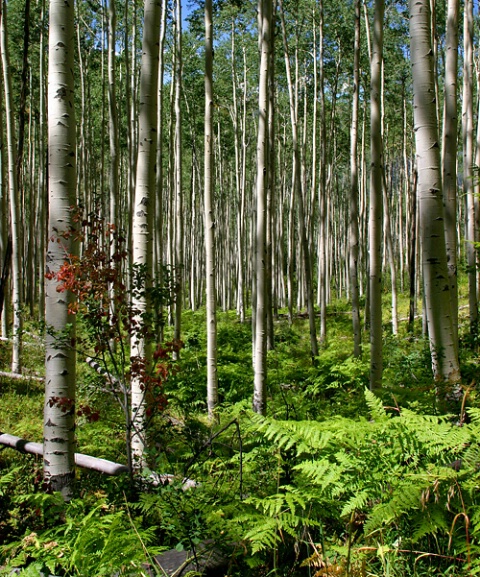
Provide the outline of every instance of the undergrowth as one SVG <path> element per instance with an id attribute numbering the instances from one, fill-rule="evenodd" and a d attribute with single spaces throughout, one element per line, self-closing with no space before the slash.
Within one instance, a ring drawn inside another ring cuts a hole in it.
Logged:
<path id="1" fill-rule="evenodd" d="M 385 380 L 383 389 L 375 396 L 367 390 L 369 367 L 367 346 L 359 360 L 351 356 L 352 342 L 348 335 L 349 319 L 340 305 L 329 310 L 329 339 L 315 363 L 311 362 L 306 322 L 298 318 L 291 326 L 284 320 L 275 321 L 276 350 L 269 351 L 268 416 L 260 417 L 251 411 L 251 326 L 239 323 L 231 313 L 219 314 L 218 342 L 219 382 L 222 407 L 213 426 L 205 417 L 206 378 L 204 311 L 184 314 L 184 345 L 177 370 L 166 382 L 167 411 L 155 417 L 150 431 L 148 461 L 151 472 L 171 475 L 169 483 L 153 483 L 147 474 L 141 485 L 129 488 L 127 479 L 110 479 L 78 470 L 76 496 L 69 505 L 42 490 L 41 462 L 30 456 L 20 456 L 8 448 L 0 452 L 0 574 L 8 574 L 16 567 L 24 575 L 142 575 L 153 556 L 165 548 L 194 550 L 207 539 L 226 551 L 230 560 L 226 575 L 234 576 L 294 575 L 361 577 L 439 576 L 462 577 L 480 574 L 479 549 L 480 516 L 478 512 L 480 411 L 477 407 L 474 383 L 477 359 L 471 349 L 461 351 L 467 403 L 461 417 L 438 415 L 426 341 L 403 333 L 385 338 Z M 123 462 L 122 424 L 118 409 L 102 391 L 101 378 L 84 365 L 79 371 L 78 403 L 98 412 L 98 419 L 79 416 L 77 434 L 79 451 Z M 0 430 L 41 441 L 42 387 L 36 382 L 1 381 Z M 185 479 L 193 479 L 196 485 L 184 491 Z"/>

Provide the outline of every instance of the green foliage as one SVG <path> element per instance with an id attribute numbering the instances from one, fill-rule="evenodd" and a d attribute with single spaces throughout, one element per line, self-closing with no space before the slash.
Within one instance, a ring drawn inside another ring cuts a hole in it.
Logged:
<path id="1" fill-rule="evenodd" d="M 155 534 L 154 528 L 142 529 L 132 517 L 127 506 L 118 507 L 110 505 L 102 498 L 96 500 L 94 506 L 89 500 L 76 499 L 66 505 L 60 494 L 52 494 L 35 493 L 21 496 L 17 500 L 43 518 L 43 527 L 38 530 L 27 529 L 21 538 L 0 547 L 0 558 L 6 566 L 0 573 L 8 576 L 14 568 L 22 568 L 21 575 L 38 575 L 42 572 L 60 575 L 75 575 L 88 577 L 92 575 L 145 575 L 143 565 L 150 559 L 151 555 L 157 554 L 162 548 L 151 547 Z M 6 475 L 0 482 L 2 486 L 10 481 L 10 475 Z"/>
<path id="2" fill-rule="evenodd" d="M 474 561 L 480 542 L 477 486 L 480 481 L 478 440 L 480 413 L 477 409 L 469 410 L 470 423 L 459 426 L 446 417 L 420 415 L 405 409 L 393 415 L 384 409 L 381 401 L 367 390 L 365 396 L 369 411 L 369 419 L 332 418 L 322 422 L 306 421 L 296 422 L 257 418 L 259 430 L 277 451 L 294 459 L 289 483 L 279 484 L 276 493 L 265 498 L 253 497 L 249 500 L 261 514 L 250 518 L 250 528 L 246 534 L 254 551 L 272 549 L 286 533 L 299 542 L 307 529 L 311 538 L 319 540 L 324 551 L 336 551 L 346 564 L 348 558 L 359 559 L 365 550 L 371 551 L 370 565 L 384 564 L 387 557 L 395 555 L 397 566 L 408 575 L 414 566 L 422 567 L 431 555 L 435 555 L 438 567 L 448 568 L 454 562 L 458 574 L 480 574 L 480 565 Z"/>
<path id="3" fill-rule="evenodd" d="M 236 557 L 228 574 L 236 577 L 299 574 L 367 576 L 442 575 L 464 577 L 477 574 L 480 519 L 478 508 L 480 411 L 473 386 L 468 389 L 466 413 L 460 427 L 448 417 L 436 415 L 428 349 L 424 340 L 389 336 L 385 342 L 385 386 L 377 396 L 365 390 L 369 372 L 368 355 L 353 359 L 350 338 L 344 338 L 350 322 L 343 303 L 329 309 L 330 338 L 312 366 L 304 319 L 292 323 L 280 320 L 275 323 L 276 350 L 269 351 L 269 414 L 267 419 L 251 413 L 251 326 L 239 323 L 232 313 L 219 313 L 218 373 L 223 405 L 214 424 L 205 418 L 205 309 L 184 313 L 185 345 L 175 373 L 166 381 L 164 390 L 169 402 L 167 412 L 154 415 L 149 434 L 148 461 L 153 471 L 172 474 L 174 482 L 153 487 L 147 480 L 138 495 L 126 492 L 132 502 L 127 505 L 123 493 L 128 484 L 79 470 L 77 477 L 83 500 L 75 499 L 71 507 L 38 492 L 42 471 L 30 456 L 17 457 L 16 467 L 9 449 L 0 454 L 0 465 L 5 474 L 0 480 L 0 537 L 4 542 L 0 563 L 10 568 L 17 564 L 25 575 L 41 573 L 100 575 L 130 570 L 141 576 L 141 564 L 147 561 L 153 545 L 188 549 L 208 538 L 221 545 L 236 544 Z M 102 391 L 104 379 L 79 365 L 78 432 L 79 450 L 124 463 L 122 412 Z M 1 429 L 24 436 L 41 438 L 42 389 L 37 383 L 2 381 Z M 477 358 L 464 352 L 463 361 L 473 379 Z M 197 486 L 183 491 L 183 478 L 195 479 Z M 99 412 L 99 420 L 89 418 L 88 406 Z M 90 551 L 89 559 L 80 559 L 80 550 Z"/>

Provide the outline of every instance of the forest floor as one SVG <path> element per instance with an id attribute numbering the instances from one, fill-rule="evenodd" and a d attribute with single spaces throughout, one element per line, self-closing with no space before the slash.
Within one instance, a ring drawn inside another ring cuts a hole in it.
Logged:
<path id="1" fill-rule="evenodd" d="M 385 321 L 383 388 L 374 395 L 367 391 L 369 370 L 367 335 L 360 359 L 352 358 L 351 321 L 347 302 L 338 302 L 328 308 L 328 339 L 314 364 L 310 357 L 307 321 L 300 314 L 291 325 L 283 314 L 275 323 L 275 349 L 268 352 L 268 412 L 265 418 L 252 414 L 251 326 L 239 323 L 233 313 L 218 314 L 218 376 L 221 405 L 214 425 L 206 417 L 206 363 L 205 310 L 183 313 L 183 347 L 179 361 L 169 368 L 163 390 L 168 404 L 150 423 L 148 461 L 151 472 L 171 475 L 172 483 L 151 484 L 148 470 L 142 483 L 131 486 L 128 477 L 110 477 L 78 469 L 75 498 L 69 503 L 42 491 L 42 464 L 39 458 L 2 448 L 0 460 L 0 575 L 10 573 L 14 567 L 22 568 L 22 575 L 144 575 L 155 556 L 166 550 L 199 552 L 206 541 L 228 552 L 229 563 L 221 575 L 237 576 L 296 575 L 383 576 L 428 575 L 463 576 L 480 574 L 479 466 L 480 411 L 476 386 L 479 358 L 468 334 L 467 319 L 462 309 L 461 363 L 466 402 L 451 415 L 440 415 L 437 392 L 432 379 L 428 346 L 421 334 L 421 319 L 416 319 L 415 334 L 407 334 L 403 320 L 398 335 L 392 335 L 388 317 Z M 33 378 L 21 380 L 8 378 L 9 343 L 0 341 L 0 431 L 41 443 L 44 384 L 35 377 L 42 377 L 44 354 L 39 326 L 30 322 L 25 335 L 24 373 Z M 105 390 L 105 382 L 84 361 L 89 351 L 78 352 L 77 451 L 125 464 L 125 427 L 121 409 Z M 182 486 L 186 477 L 199 483 L 186 491 Z M 406 317 L 406 300 L 400 300 L 400 317 Z"/>

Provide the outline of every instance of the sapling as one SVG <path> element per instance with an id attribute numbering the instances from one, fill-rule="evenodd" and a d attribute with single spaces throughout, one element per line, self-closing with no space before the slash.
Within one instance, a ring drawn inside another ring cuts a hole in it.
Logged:
<path id="1" fill-rule="evenodd" d="M 93 213 L 84 219 L 78 210 L 74 219 L 78 228 L 73 233 L 84 246 L 80 256 L 69 254 L 56 276 L 59 282 L 58 291 L 69 291 L 77 297 L 70 307 L 70 312 L 81 317 L 85 328 L 85 337 L 77 339 L 76 347 L 84 346 L 94 352 L 88 358 L 88 364 L 104 377 L 107 385 L 106 389 L 115 399 L 121 407 L 125 421 L 126 452 L 129 471 L 133 475 L 134 466 L 131 447 L 132 436 L 146 431 L 136 431 L 131 410 L 131 379 L 140 379 L 147 404 L 145 429 L 153 417 L 165 409 L 166 398 L 163 392 L 163 384 L 174 369 L 173 357 L 181 348 L 181 342 L 155 343 L 155 335 L 159 333 L 158 324 L 164 321 L 157 312 L 164 305 L 171 302 L 174 294 L 168 271 L 163 272 L 163 286 L 148 277 L 148 273 L 143 267 L 133 264 L 130 287 L 124 280 L 128 257 L 125 238 L 114 225 L 106 223 L 103 218 Z M 144 356 L 131 356 L 129 343 L 136 338 L 146 339 L 154 350 L 151 361 Z M 139 315 L 139 311 L 133 306 L 134 296 L 148 293 L 152 310 Z"/>

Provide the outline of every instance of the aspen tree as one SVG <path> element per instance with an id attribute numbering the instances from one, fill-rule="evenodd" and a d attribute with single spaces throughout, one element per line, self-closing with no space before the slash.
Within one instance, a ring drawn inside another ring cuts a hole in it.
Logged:
<path id="1" fill-rule="evenodd" d="M 213 419 L 215 408 L 218 402 L 217 365 L 217 351 L 216 290 L 215 223 L 213 196 L 214 191 L 213 180 L 214 169 L 213 164 L 213 64 L 213 35 L 212 0 L 205 0 L 205 123 L 204 134 L 205 140 L 204 163 L 204 207 L 205 229 L 206 279 L 207 364 L 207 404 L 209 417 Z"/>
<path id="2" fill-rule="evenodd" d="M 76 182 L 76 130 L 74 104 L 74 3 L 61 0 L 50 0 L 49 12 L 48 133 L 48 165 L 49 169 L 48 186 L 49 205 L 48 238 L 46 257 L 46 362 L 44 421 L 44 474 L 46 483 L 54 490 L 61 491 L 67 500 L 71 495 L 74 476 L 75 378 L 75 315 L 70 314 L 70 306 L 73 298 L 70 292 L 58 292 L 59 283 L 56 275 L 68 256 L 74 253 L 72 212 L 71 207 L 75 204 Z"/>
<path id="3" fill-rule="evenodd" d="M 295 198 L 298 204 L 298 215 L 300 240 L 302 251 L 304 270 L 307 307 L 309 320 L 311 357 L 314 359 L 318 354 L 318 346 L 316 332 L 313 294 L 311 264 L 307 235 L 307 229 L 305 221 L 304 198 L 302 187 L 301 170 L 301 163 L 298 133 L 298 105 L 295 94 L 298 94 L 298 87 L 294 90 L 291 73 L 289 52 L 282 0 L 279 1 L 284 49 L 284 57 L 287 76 L 287 81 L 289 96 L 291 126 L 292 132 L 293 163 L 292 204 Z M 298 83 L 298 69 L 295 82 Z M 298 55 L 296 55 L 296 60 L 298 63 Z M 293 234 L 293 227 L 290 233 Z"/>
<path id="4" fill-rule="evenodd" d="M 38 125 L 39 139 L 38 155 L 40 160 L 39 163 L 38 187 L 36 215 L 37 229 L 37 253 L 39 256 L 38 261 L 38 279 L 39 291 L 38 300 L 39 306 L 38 317 L 40 321 L 44 321 L 45 315 L 45 242 L 46 208 L 45 204 L 46 188 L 45 152 L 46 120 L 45 83 L 45 37 L 46 33 L 45 18 L 45 0 L 42 0 L 41 4 L 39 58 L 39 121 Z"/>
<path id="5" fill-rule="evenodd" d="M 237 216 L 236 220 L 237 238 L 237 247 L 236 264 L 238 285 L 237 290 L 237 302 L 236 309 L 240 322 L 245 322 L 244 268 L 244 217 L 245 195 L 245 154 L 246 150 L 245 141 L 246 98 L 247 90 L 246 65 L 245 46 L 242 47 L 243 53 L 244 68 L 243 77 L 243 97 L 242 114 L 240 117 L 237 95 L 237 87 L 238 83 L 235 54 L 235 39 L 236 35 L 234 18 L 232 18 L 231 33 L 231 49 L 232 57 L 231 61 L 232 79 L 232 110 L 231 114 L 234 131 L 235 159 L 235 179 L 237 195 Z"/>
<path id="6" fill-rule="evenodd" d="M 318 82 L 319 86 L 320 114 L 320 139 L 319 186 L 319 236 L 318 243 L 319 247 L 318 256 L 318 303 L 320 310 L 320 339 L 321 343 L 325 343 L 327 330 L 326 321 L 326 315 L 328 295 L 328 286 L 329 279 L 327 257 L 327 230 L 328 226 L 327 203 L 327 142 L 326 119 L 325 81 L 324 58 L 324 7 L 323 0 L 319 0 L 319 77 Z"/>
<path id="7" fill-rule="evenodd" d="M 137 329 L 131 337 L 131 358 L 143 360 L 148 368 L 151 352 L 147 336 L 149 329 L 150 300 L 148 296 L 148 287 L 151 280 L 153 240 L 152 234 L 153 222 L 152 200 L 155 190 L 155 170 L 157 135 L 157 111 L 160 10 L 160 3 L 156 0 L 145 0 L 142 51 L 142 60 L 140 76 L 139 126 L 135 194 L 133 206 L 133 252 L 132 256 L 134 271 L 132 305 L 136 312 Z M 134 469 L 141 469 L 144 464 L 144 458 L 146 418 L 146 396 L 145 385 L 137 374 L 131 381 L 131 405 L 132 417 L 131 446 Z"/>
<path id="8" fill-rule="evenodd" d="M 0 76 L 0 255 L 1 259 L 0 266 L 0 303 L 1 333 L 3 338 L 8 338 L 9 324 L 9 306 L 8 308 L 9 281 L 11 254 L 11 239 L 9 229 L 9 216 L 8 187 L 6 187 L 5 168 L 6 167 L 4 149 L 4 124 L 2 87 L 1 74 Z"/>
<path id="9" fill-rule="evenodd" d="M 163 241 L 164 219 L 164 213 L 163 209 L 164 195 L 163 191 L 164 181 L 163 161 L 164 109 L 164 77 L 165 61 L 164 52 L 166 28 L 167 0 L 162 0 L 162 7 L 160 28 L 159 49 L 159 57 L 157 117 L 157 140 L 156 163 L 155 200 L 155 234 L 154 269 L 158 283 L 162 286 L 164 279 L 163 273 L 164 251 Z M 158 303 L 157 318 L 157 338 L 160 343 L 163 339 L 163 303 Z"/>
<path id="10" fill-rule="evenodd" d="M 266 262 L 266 212 L 268 164 L 268 111 L 269 103 L 268 90 L 271 42 L 270 42 L 272 11 L 272 0 L 258 0 L 258 23 L 260 58 L 258 110 L 257 147 L 256 209 L 257 215 L 255 234 L 255 267 L 256 303 L 253 313 L 255 316 L 254 355 L 254 380 L 253 411 L 264 415 L 266 411 L 266 381 L 267 377 L 266 360 Z"/>
<path id="11" fill-rule="evenodd" d="M 434 375 L 436 381 L 455 385 L 460 377 L 457 347 L 453 328 L 446 254 L 443 202 L 441 182 L 440 149 L 435 101 L 432 97 L 435 93 L 433 57 L 430 23 L 430 7 L 429 0 L 410 0 L 410 36 L 412 69 L 414 96 L 414 120 L 418 182 L 419 229 L 422 240 L 422 266 L 425 301 L 425 309 Z"/>
<path id="12" fill-rule="evenodd" d="M 176 293 L 174 323 L 174 339 L 180 342 L 181 334 L 181 324 L 183 289 L 183 276 L 184 254 L 183 245 L 184 241 L 183 228 L 183 201 L 182 154 L 182 113 L 181 109 L 182 91 L 182 13 L 181 0 L 176 0 L 175 9 L 175 52 L 174 85 L 174 108 L 175 122 L 174 145 L 174 172 L 175 213 L 175 275 Z"/>
<path id="13" fill-rule="evenodd" d="M 274 52 L 275 40 L 275 33 L 270 33 L 270 56 L 268 90 L 269 109 L 268 118 L 268 134 L 267 151 L 268 157 L 267 194 L 267 205 L 266 216 L 267 220 L 266 233 L 266 295 L 267 317 L 267 350 L 274 350 L 275 345 L 273 311 L 275 305 L 274 301 L 272 268 L 273 264 L 273 245 L 274 241 L 273 228 L 273 215 L 275 207 L 276 193 L 275 139 L 276 124 L 275 111 L 275 56 Z M 275 14 L 277 1 L 272 0 L 272 15 Z M 270 27 L 274 28 L 273 19 Z M 312 293 L 312 310 L 313 308 L 313 291 Z"/>
<path id="14" fill-rule="evenodd" d="M 474 142 L 473 77 L 474 72 L 473 53 L 473 0 L 465 0 L 464 13 L 464 53 L 462 126 L 464 147 L 463 162 L 463 185 L 466 202 L 465 214 L 466 224 L 466 255 L 468 270 L 469 304 L 470 327 L 472 334 L 476 334 L 478 329 L 478 316 L 476 256 L 475 242 L 476 238 L 476 223 L 474 189 Z"/>
<path id="15" fill-rule="evenodd" d="M 116 59 L 115 55 L 116 31 L 116 12 L 114 0 L 108 0 L 108 97 L 109 119 L 109 140 L 110 160 L 109 183 L 110 194 L 109 201 L 110 206 L 109 210 L 110 218 L 110 222 L 118 225 L 119 197 L 119 172 L 118 117 L 116 93 Z M 112 244 L 112 252 L 115 248 Z"/>
<path id="16" fill-rule="evenodd" d="M 358 202 L 359 189 L 358 184 L 358 163 L 357 159 L 358 135 L 359 98 L 360 78 L 360 34 L 361 30 L 360 21 L 360 0 L 355 0 L 355 29 L 353 75 L 353 97 L 350 139 L 350 168 L 351 180 L 349 222 L 349 267 L 350 295 L 352 306 L 352 322 L 354 346 L 353 355 L 358 358 L 361 354 L 361 339 L 358 271 L 359 247 Z"/>
<path id="17" fill-rule="evenodd" d="M 369 237 L 369 251 L 370 259 L 369 263 L 370 331 L 371 354 L 370 371 L 370 388 L 373 389 L 381 385 L 383 368 L 382 325 L 382 305 L 381 301 L 382 289 L 382 252 L 381 248 L 383 205 L 383 148 L 381 126 L 381 106 L 384 10 L 385 4 L 384 0 L 375 0 L 371 65 L 371 89 L 370 93 L 371 101 L 371 155 L 370 188 Z"/>
<path id="18" fill-rule="evenodd" d="M 22 293 L 23 288 L 22 281 L 22 262 L 23 242 L 20 200 L 18 188 L 16 160 L 15 127 L 11 82 L 7 27 L 7 3 L 3 0 L 0 27 L 0 37 L 5 99 L 5 112 L 8 164 L 8 182 L 10 213 L 11 241 L 12 253 L 11 264 L 13 318 L 13 335 L 11 368 L 13 373 L 20 373 L 22 365 L 22 334 L 23 330 Z"/>
<path id="19" fill-rule="evenodd" d="M 447 9 L 446 40 L 445 69 L 444 96 L 442 155 L 442 168 L 445 214 L 445 225 L 447 260 L 450 283 L 450 290 L 452 302 L 452 320 L 454 333 L 458 336 L 458 297 L 457 274 L 457 233 L 456 229 L 457 207 L 457 129 L 458 121 L 457 117 L 458 49 L 459 0 L 448 0 Z"/>

